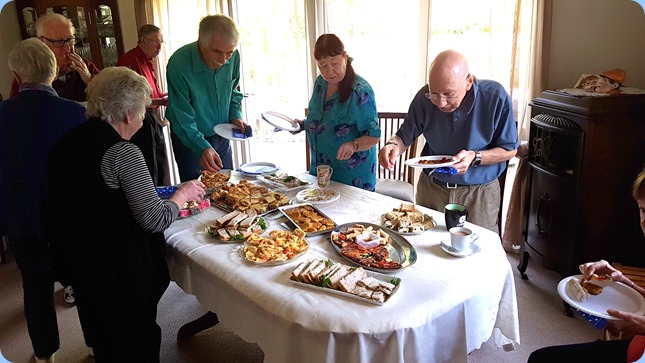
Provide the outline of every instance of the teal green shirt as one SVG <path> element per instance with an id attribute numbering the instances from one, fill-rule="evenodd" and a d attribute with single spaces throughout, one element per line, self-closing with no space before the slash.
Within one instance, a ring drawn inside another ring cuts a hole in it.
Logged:
<path id="1" fill-rule="evenodd" d="M 168 62 L 166 75 L 168 84 L 168 105 L 165 116 L 170 121 L 172 131 L 186 147 L 190 148 L 196 155 L 201 155 L 202 151 L 212 146 L 203 138 L 215 135 L 213 128 L 219 124 L 227 123 L 236 118 L 242 119 L 241 101 L 243 97 L 238 88 L 240 77 L 240 60 L 239 51 L 235 51 L 230 59 L 219 69 L 213 70 L 204 63 L 200 55 L 197 42 L 193 42 L 182 47 L 172 54 Z"/>
<path id="2" fill-rule="evenodd" d="M 305 121 L 305 128 L 311 151 L 310 174 L 315 175 L 317 165 L 330 165 L 333 169 L 331 179 L 345 184 L 372 191 L 376 188 L 377 150 L 376 144 L 367 150 L 355 152 L 348 160 L 336 160 L 337 151 L 343 143 L 351 141 L 364 135 L 380 138 L 381 132 L 378 121 L 377 109 L 373 90 L 366 80 L 356 75 L 349 100 L 340 104 L 338 92 L 334 93 L 329 99 L 325 99 L 328 83 L 320 76 L 316 79 L 308 109 L 308 115 Z"/>

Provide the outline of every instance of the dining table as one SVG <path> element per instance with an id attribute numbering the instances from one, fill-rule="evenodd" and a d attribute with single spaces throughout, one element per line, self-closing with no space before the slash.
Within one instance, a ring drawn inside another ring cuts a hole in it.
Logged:
<path id="1" fill-rule="evenodd" d="M 330 241 L 330 233 L 308 236 L 309 250 L 297 259 L 280 264 L 265 265 L 247 262 L 240 254 L 241 243 L 222 242 L 205 235 L 204 228 L 228 212 L 214 206 L 187 218 L 178 219 L 165 231 L 168 264 L 172 279 L 188 294 L 193 294 L 206 309 L 213 312 L 244 340 L 258 344 L 263 351 L 266 363 L 301 362 L 467 362 L 468 354 L 492 338 L 501 355 L 520 346 L 517 298 L 513 274 L 498 234 L 465 221 L 465 225 L 477 235 L 478 252 L 462 258 L 449 254 L 440 246 L 442 240 L 449 244 L 449 236 L 442 212 L 415 205 L 416 209 L 432 217 L 437 226 L 420 234 L 402 236 L 416 251 L 416 261 L 408 266 L 390 271 L 388 275 L 400 279 L 398 289 L 381 305 L 359 300 L 317 289 L 306 288 L 290 280 L 291 273 L 301 263 L 309 259 L 322 259 L 357 266 L 339 254 Z M 340 193 L 338 200 L 314 205 L 338 225 L 348 223 L 361 223 L 381 224 L 381 215 L 400 207 L 403 201 L 333 181 L 327 188 Z M 265 214 L 268 230 L 286 229 L 286 218 L 280 213 Z M 265 183 L 233 170 L 230 182 L 248 179 L 260 185 Z M 303 172 L 296 176 L 316 187 L 316 177 Z M 289 190 L 275 189 L 297 202 L 296 193 L 302 189 Z"/>

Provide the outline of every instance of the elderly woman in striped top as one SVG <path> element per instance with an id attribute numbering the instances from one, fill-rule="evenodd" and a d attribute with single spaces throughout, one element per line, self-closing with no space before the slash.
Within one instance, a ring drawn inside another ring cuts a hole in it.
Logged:
<path id="1" fill-rule="evenodd" d="M 159 199 L 141 151 L 128 140 L 142 125 L 146 106 L 150 104 L 151 89 L 146 79 L 126 67 L 110 67 L 97 74 L 87 88 L 89 120 L 66 134 L 53 146 L 48 164 L 48 188 L 52 198 L 50 218 L 54 238 L 53 251 L 60 278 L 73 285 L 80 317 L 92 342 L 96 361 L 158 362 L 161 337 L 160 327 L 156 323 L 157 304 L 170 282 L 164 254 L 164 240 L 154 237 L 154 233 L 163 232 L 179 215 L 180 209 L 187 201 L 203 199 L 204 185 L 196 180 L 183 183 L 168 200 Z"/>

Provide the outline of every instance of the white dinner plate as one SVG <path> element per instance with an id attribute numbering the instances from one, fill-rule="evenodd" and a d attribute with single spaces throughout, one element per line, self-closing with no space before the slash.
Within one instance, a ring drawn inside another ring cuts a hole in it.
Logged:
<path id="1" fill-rule="evenodd" d="M 283 114 L 276 112 L 270 111 L 266 111 L 261 114 L 263 120 L 278 129 L 286 131 L 293 132 L 300 130 L 300 126 L 297 121 Z"/>
<path id="2" fill-rule="evenodd" d="M 331 189 L 319 188 L 309 188 L 301 191 L 296 194 L 296 197 L 298 201 L 306 203 L 319 204 L 325 204 L 333 202 L 340 198 L 340 192 Z"/>
<path id="3" fill-rule="evenodd" d="M 230 140 L 241 141 L 246 141 L 250 138 L 253 136 L 246 138 L 242 138 L 233 136 L 233 132 L 232 129 L 234 128 L 238 128 L 234 125 L 229 123 L 224 123 L 226 124 L 219 124 L 217 125 L 213 128 L 216 134 L 222 137 Z"/>
<path id="4" fill-rule="evenodd" d="M 453 155 L 434 155 L 430 156 L 424 156 L 406 160 L 405 163 L 406 165 L 417 168 L 435 168 L 444 167 L 456 164 L 459 160 L 452 160 Z M 422 164 L 421 161 L 426 160 L 430 160 L 434 161 L 444 159 L 445 157 L 452 161 L 447 162 L 432 164 Z"/>
<path id="5" fill-rule="evenodd" d="M 446 241 L 441 241 L 440 246 L 442 250 L 451 255 L 458 257 L 466 257 L 477 253 L 482 249 L 478 243 L 474 242 L 467 248 L 461 251 L 458 251 L 453 248 L 448 240 L 444 240 Z"/>
<path id="6" fill-rule="evenodd" d="M 242 165 L 239 170 L 244 174 L 249 175 L 258 175 L 267 174 L 273 173 L 278 170 L 277 166 L 275 164 L 267 162 L 253 162 Z"/>
<path id="7" fill-rule="evenodd" d="M 641 315 L 645 315 L 645 299 L 642 295 L 632 288 L 619 282 L 603 280 L 594 280 L 593 283 L 603 287 L 603 291 L 598 295 L 589 295 L 587 299 L 583 302 L 576 300 L 573 293 L 568 285 L 568 281 L 573 278 L 581 279 L 583 275 L 576 275 L 567 277 L 561 280 L 557 286 L 557 290 L 561 298 L 571 306 L 576 309 L 592 315 L 610 320 L 616 320 L 618 319 L 607 314 L 609 308 Z"/>

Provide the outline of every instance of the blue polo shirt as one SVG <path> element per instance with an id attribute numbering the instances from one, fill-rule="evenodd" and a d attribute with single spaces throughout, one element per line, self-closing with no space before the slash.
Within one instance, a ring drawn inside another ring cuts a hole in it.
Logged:
<path id="1" fill-rule="evenodd" d="M 490 80 L 479 80 L 475 79 L 473 85 L 455 111 L 450 113 L 441 112 L 424 94 L 430 91 L 428 85 L 423 86 L 414 97 L 404 122 L 397 133 L 405 145 L 409 145 L 422 133 L 426 140 L 421 156 L 438 155 L 455 155 L 461 150 L 486 150 L 499 147 L 509 151 L 517 149 L 519 145 L 511 98 L 500 83 Z M 467 185 L 475 185 L 488 183 L 499 177 L 506 167 L 506 162 L 490 165 L 481 165 L 476 168 L 471 167 L 464 175 L 434 174 L 435 177 L 445 182 Z"/>
<path id="2" fill-rule="evenodd" d="M 219 69 L 213 70 L 204 63 L 199 53 L 197 41 L 182 47 L 172 54 L 168 62 L 166 75 L 168 84 L 168 105 L 165 115 L 171 124 L 172 131 L 186 147 L 190 148 L 196 155 L 201 155 L 202 151 L 212 146 L 203 138 L 215 135 L 213 128 L 219 124 L 227 123 L 236 118 L 242 119 L 242 112 L 241 103 L 243 96 L 238 89 L 240 78 L 240 58 L 238 50 L 234 51 L 230 59 Z"/>

